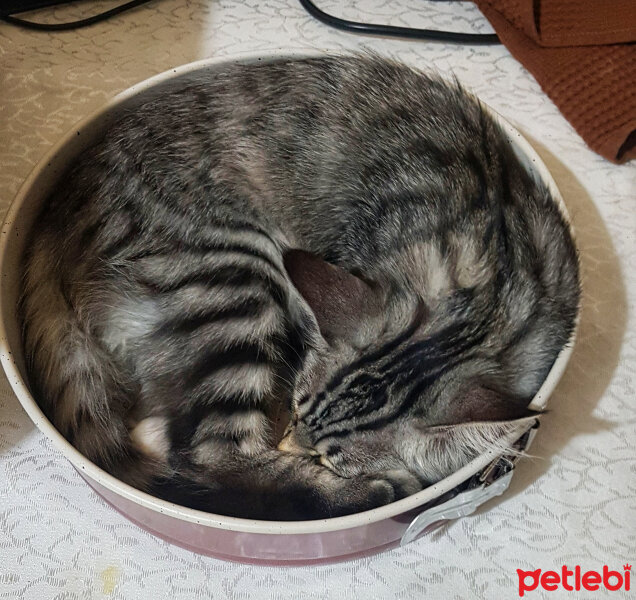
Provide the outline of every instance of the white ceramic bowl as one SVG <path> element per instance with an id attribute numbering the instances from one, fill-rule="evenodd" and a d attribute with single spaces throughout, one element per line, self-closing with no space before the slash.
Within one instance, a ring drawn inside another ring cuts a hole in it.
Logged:
<path id="1" fill-rule="evenodd" d="M 18 193 L 5 219 L 0 238 L 0 358 L 9 381 L 20 402 L 34 423 L 72 464 L 95 491 L 133 522 L 160 537 L 196 552 L 243 562 L 277 564 L 302 564 L 340 560 L 379 551 L 397 544 L 412 521 L 422 510 L 423 506 L 434 501 L 485 468 L 497 456 L 492 452 L 482 455 L 449 477 L 416 494 L 386 506 L 345 517 L 312 521 L 288 522 L 261 521 L 220 516 L 186 508 L 155 498 L 119 481 L 93 464 L 70 445 L 45 417 L 29 391 L 17 312 L 17 303 L 22 273 L 21 260 L 31 226 L 42 203 L 67 165 L 98 137 L 119 114 L 139 102 L 139 95 L 158 93 L 195 71 L 207 71 L 212 76 L 218 67 L 229 62 L 252 62 L 277 58 L 273 56 L 241 56 L 233 60 L 208 59 L 170 70 L 134 86 L 114 98 L 103 107 L 76 125 L 36 166 Z M 545 166 L 532 148 L 516 129 L 493 112 L 512 141 L 518 154 L 529 170 L 548 185 L 567 219 L 567 213 L 557 188 Z M 574 336 L 559 356 L 531 406 L 541 409 L 563 373 L 573 345 Z"/>

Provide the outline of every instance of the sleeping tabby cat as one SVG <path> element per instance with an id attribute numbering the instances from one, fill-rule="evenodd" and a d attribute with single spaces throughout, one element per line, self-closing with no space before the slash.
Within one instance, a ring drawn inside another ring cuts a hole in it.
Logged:
<path id="1" fill-rule="evenodd" d="M 179 88 L 150 99 L 112 125 L 101 140 L 77 160 L 50 198 L 36 224 L 27 259 L 21 308 L 31 380 L 43 409 L 62 434 L 88 458 L 126 482 L 169 500 L 221 514 L 270 519 L 298 519 L 341 515 L 388 503 L 447 475 L 512 432 L 522 432 L 536 417 L 526 408 L 573 329 L 579 298 L 577 255 L 567 227 L 548 190 L 522 168 L 505 134 L 474 98 L 459 87 L 375 56 L 290 60 L 224 67 L 223 71 L 182 79 Z M 293 416 L 282 441 L 273 424 L 280 413 Z"/>

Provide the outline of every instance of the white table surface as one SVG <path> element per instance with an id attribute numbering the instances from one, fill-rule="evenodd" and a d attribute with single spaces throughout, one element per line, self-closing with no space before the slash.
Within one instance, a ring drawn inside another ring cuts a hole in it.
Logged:
<path id="1" fill-rule="evenodd" d="M 56 34 L 29 32 L 0 23 L 0 204 L 3 214 L 29 171 L 73 123 L 128 86 L 171 67 L 202 58 L 255 50 L 372 48 L 415 65 L 454 74 L 485 101 L 524 130 L 552 172 L 570 210 L 577 233 L 583 268 L 584 301 L 579 339 L 568 370 L 551 401 L 552 413 L 546 418 L 532 449 L 537 458 L 521 463 L 507 494 L 476 513 L 404 548 L 365 559 L 331 566 L 287 569 L 236 565 L 198 556 L 158 540 L 125 520 L 94 494 L 29 421 L 2 375 L 0 383 L 0 598 L 50 599 L 309 598 L 518 598 L 516 569 L 557 569 L 563 564 L 601 571 L 604 564 L 621 571 L 624 562 L 636 563 L 636 324 L 634 314 L 636 291 L 636 165 L 614 166 L 589 150 L 520 64 L 502 47 L 456 47 L 451 45 L 359 37 L 329 29 L 306 14 L 296 0 L 156 0 L 148 5 L 88 29 Z M 371 17 L 384 22 L 488 32 L 490 28 L 472 4 L 415 0 L 317 0 L 321 7 L 351 18 Z M 599 598 L 601 593 L 534 592 L 525 598 Z M 78 17 L 87 12 L 86 5 L 54 11 L 57 16 Z M 117 1 L 86 3 L 108 8 Z"/>

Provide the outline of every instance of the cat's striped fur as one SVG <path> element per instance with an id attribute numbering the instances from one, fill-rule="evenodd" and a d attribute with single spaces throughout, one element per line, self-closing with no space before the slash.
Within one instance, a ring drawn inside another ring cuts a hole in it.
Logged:
<path id="1" fill-rule="evenodd" d="M 511 431 L 529 426 L 526 407 L 573 329 L 579 294 L 577 258 L 568 230 L 548 191 L 524 172 L 500 128 L 463 89 L 382 59 L 367 56 L 299 60 L 227 67 L 224 71 L 183 81 L 180 88 L 149 100 L 110 128 L 103 140 L 84 155 L 61 182 L 38 220 L 27 259 L 22 311 L 29 369 L 39 400 L 56 427 L 86 456 L 126 481 L 164 497 L 218 513 L 274 519 L 311 518 L 343 514 L 389 502 L 449 473 Z M 280 447 L 272 422 L 291 409 L 294 416 Z"/>

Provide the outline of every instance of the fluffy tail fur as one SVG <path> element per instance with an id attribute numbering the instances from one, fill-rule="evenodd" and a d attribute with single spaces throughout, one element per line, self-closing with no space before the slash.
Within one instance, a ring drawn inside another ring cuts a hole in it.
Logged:
<path id="1" fill-rule="evenodd" d="M 38 237 L 31 250 L 21 305 L 24 327 L 25 353 L 29 361 L 29 369 L 41 406 L 56 428 L 86 457 L 111 473 L 118 472 L 122 461 L 131 456 L 130 438 L 125 419 L 135 395 L 129 377 L 101 347 L 98 341 L 91 333 L 89 324 L 83 322 L 64 291 L 65 282 L 59 271 L 59 256 L 51 256 L 51 249 L 56 247 L 47 234 Z"/>

